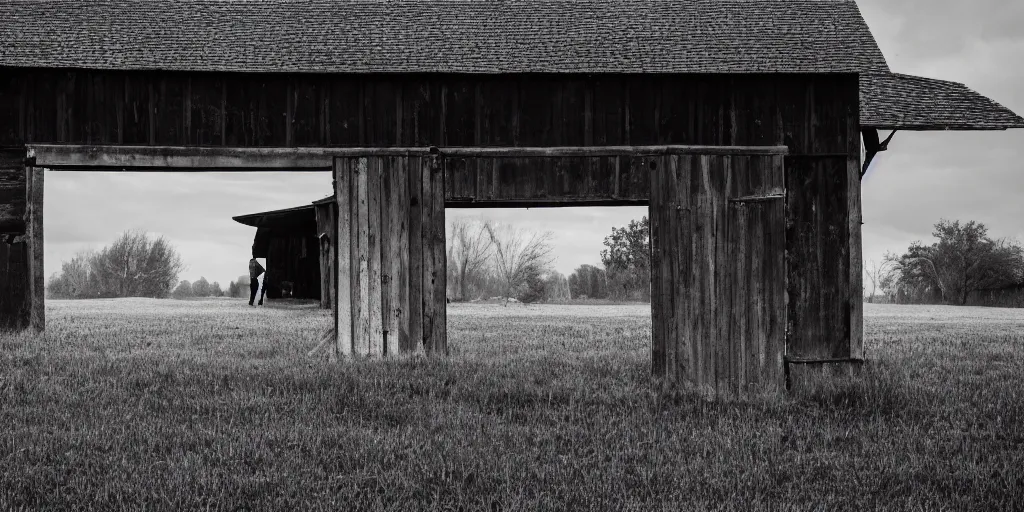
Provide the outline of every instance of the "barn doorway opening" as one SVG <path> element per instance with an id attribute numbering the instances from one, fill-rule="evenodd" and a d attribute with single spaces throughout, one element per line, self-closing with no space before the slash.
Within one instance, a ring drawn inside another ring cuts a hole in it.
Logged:
<path id="1" fill-rule="evenodd" d="M 650 259 L 648 212 L 646 206 L 539 207 L 525 208 L 446 208 L 447 306 L 448 353 L 485 360 L 529 358 L 561 358 L 578 361 L 616 352 L 632 362 L 643 361 L 651 346 Z"/>
<path id="2" fill-rule="evenodd" d="M 648 212 L 646 206 L 589 206 L 591 207 L 446 208 L 447 299 L 451 302 L 495 301 L 507 297 L 515 302 L 545 304 L 560 303 L 595 304 L 650 301 L 650 254 Z"/>
<path id="3" fill-rule="evenodd" d="M 279 254 L 277 243 L 269 257 L 262 246 L 256 253 L 258 264 L 269 271 L 258 278 L 254 303 L 264 298 L 263 306 L 249 306 L 250 288 L 248 264 L 261 237 L 256 235 L 261 228 L 236 221 L 235 217 L 309 204 L 331 192 L 331 173 L 291 171 L 243 172 L 234 171 L 178 172 L 170 169 L 159 172 L 134 172 L 43 170 L 45 189 L 43 202 L 45 302 L 50 331 L 63 331 L 73 338 L 84 332 L 133 333 L 137 340 L 155 339 L 178 348 L 178 339 L 203 345 L 195 350 L 223 351 L 230 341 L 230 351 L 269 353 L 280 350 L 307 351 L 331 324 L 330 311 L 320 307 L 318 249 L 311 244 L 307 251 Z M 304 280 L 285 272 L 295 269 L 314 269 L 316 275 Z M 315 242 L 315 226 L 293 226 Z M 282 293 L 282 281 L 289 286 L 287 295 Z M 274 340 L 286 345 L 274 349 Z"/>

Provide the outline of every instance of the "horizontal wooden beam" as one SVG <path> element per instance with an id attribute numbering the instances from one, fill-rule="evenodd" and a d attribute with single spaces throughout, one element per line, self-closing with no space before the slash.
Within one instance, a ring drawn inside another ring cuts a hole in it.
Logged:
<path id="1" fill-rule="evenodd" d="M 557 157 L 596 157 L 629 156 L 690 155 L 742 155 L 746 156 L 761 155 L 788 155 L 788 148 L 784 146 L 698 146 L 676 145 L 659 145 L 657 146 L 585 146 L 563 147 L 449 147 L 436 149 L 441 155 L 455 157 L 530 158 Z"/>
<path id="2" fill-rule="evenodd" d="M 461 198 L 446 198 L 445 203 L 445 208 L 547 208 L 570 207 L 599 206 L 609 207 L 616 206 L 649 206 L 649 199 L 597 198 L 592 197 L 582 198 L 567 198 L 529 199 L 484 199 L 480 200 Z"/>
<path id="3" fill-rule="evenodd" d="M 73 145 L 28 145 L 27 158 L 30 165 L 55 170 L 190 171 L 274 171 L 295 170 L 300 171 L 319 170 L 328 171 L 332 169 L 333 154 L 331 148 L 233 148 L 157 146 Z"/>
<path id="4" fill-rule="evenodd" d="M 349 148 L 317 147 L 285 148 L 277 147 L 245 148 L 161 146 L 72 145 L 28 145 L 27 150 L 27 164 L 34 166 L 57 170 L 152 171 L 210 171 L 331 170 L 333 157 L 406 156 L 437 154 L 445 156 L 467 158 L 534 158 L 681 155 L 774 155 L 789 153 L 785 146 L 685 146 L 679 145 L 637 146 L 543 147 L 463 147 Z"/>

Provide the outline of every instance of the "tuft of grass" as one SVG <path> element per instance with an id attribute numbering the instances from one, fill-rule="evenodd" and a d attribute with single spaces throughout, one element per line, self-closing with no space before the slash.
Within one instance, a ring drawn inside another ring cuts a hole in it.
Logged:
<path id="1" fill-rule="evenodd" d="M 829 379 L 803 394 L 776 401 L 711 402 L 690 393 L 660 390 L 650 377 L 650 311 L 646 305 L 589 306 L 452 304 L 448 309 L 450 357 L 352 361 L 334 366 L 304 356 L 330 324 L 328 313 L 309 306 L 250 308 L 242 301 L 165 301 L 131 300 L 48 302 L 46 335 L 0 333 L 0 508 L 65 509 L 243 509 L 532 510 L 536 509 L 907 510 L 1024 509 L 1024 312 L 978 308 L 866 306 L 866 364 L 858 377 Z"/>

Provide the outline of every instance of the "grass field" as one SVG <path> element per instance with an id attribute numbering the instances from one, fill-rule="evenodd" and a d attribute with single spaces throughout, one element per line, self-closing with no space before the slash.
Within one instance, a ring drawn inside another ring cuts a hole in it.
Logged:
<path id="1" fill-rule="evenodd" d="M 338 366 L 305 355 L 329 323 L 326 312 L 302 305 L 254 309 L 239 300 L 182 301 L 131 300 L 47 302 L 47 335 L 0 335 L 0 509 L 211 509 L 688 510 L 692 509 L 779 510 L 1024 510 L 1024 310 L 865 305 L 867 362 L 861 377 L 777 402 L 711 403 L 694 396 L 653 392 L 649 375 L 650 311 L 644 306 L 541 306 L 453 305 L 449 308 L 450 358 L 352 362 Z"/>

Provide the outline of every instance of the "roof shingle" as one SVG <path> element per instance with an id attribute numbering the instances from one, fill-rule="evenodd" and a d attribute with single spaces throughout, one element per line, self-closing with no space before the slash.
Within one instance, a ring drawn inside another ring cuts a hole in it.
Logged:
<path id="1" fill-rule="evenodd" d="M 887 65 L 854 0 L 234 0 L 7 0 L 0 3 L 0 66 L 136 70 L 145 69 L 205 71 L 366 73 L 373 72 L 520 73 L 645 73 L 846 72 L 887 71 Z"/>
<path id="2" fill-rule="evenodd" d="M 884 129 L 927 130 L 998 130 L 1010 128 L 1024 128 L 1024 119 L 1005 107 L 959 83 L 894 73 L 864 74 L 860 76 L 860 121 L 862 126 Z"/>

